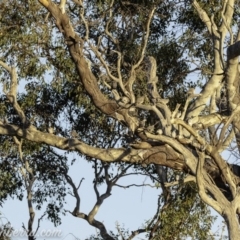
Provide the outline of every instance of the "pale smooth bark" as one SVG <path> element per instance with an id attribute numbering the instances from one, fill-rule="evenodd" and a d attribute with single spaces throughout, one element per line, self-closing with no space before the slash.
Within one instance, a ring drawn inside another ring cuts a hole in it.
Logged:
<path id="1" fill-rule="evenodd" d="M 237 218 L 235 209 L 230 206 L 226 209 L 226 211 L 223 215 L 223 217 L 225 220 L 227 224 L 227 227 L 229 235 L 229 240 L 238 240 L 240 235 L 240 231 L 239 220 Z"/>
<path id="2" fill-rule="evenodd" d="M 162 99 L 157 90 L 157 64 L 155 59 L 150 56 L 147 85 L 150 103 L 145 104 L 143 99 L 137 100 L 133 90 L 133 86 L 136 79 L 136 70 L 143 61 L 150 33 L 150 25 L 154 15 L 155 8 L 149 10 L 146 23 L 146 28 L 140 49 L 140 56 L 132 66 L 129 75 L 129 79 L 124 83 L 121 74 L 121 66 L 122 52 L 114 51 L 118 58 L 116 65 L 116 74 L 112 74 L 110 68 L 97 48 L 89 42 L 89 27 L 83 13 L 79 13 L 86 30 L 85 36 L 80 36 L 76 33 L 66 10 L 66 1 L 61 1 L 60 6 L 49 0 L 38 0 L 48 11 L 55 20 L 57 27 L 61 33 L 78 73 L 77 80 L 82 83 L 92 102 L 102 113 L 126 125 L 132 134 L 136 134 L 141 142 L 136 144 L 129 144 L 128 148 L 117 148 L 104 149 L 91 146 L 76 138 L 68 138 L 37 130 L 28 120 L 17 101 L 17 80 L 16 69 L 9 66 L 0 60 L 0 66 L 10 73 L 11 81 L 9 92 L 4 89 L 5 94 L 22 121 L 22 127 L 0 121 L 0 135 L 12 136 L 70 151 L 76 151 L 89 157 L 109 163 L 116 162 L 122 162 L 140 164 L 157 164 L 190 173 L 197 181 L 201 198 L 223 216 L 228 226 L 229 238 L 233 240 L 238 239 L 240 235 L 239 224 L 236 216 L 239 215 L 238 197 L 240 172 L 235 171 L 220 154 L 232 140 L 234 133 L 240 133 L 239 108 L 240 101 L 239 92 L 239 77 L 240 33 L 235 40 L 231 28 L 235 0 L 222 1 L 222 9 L 220 13 L 222 20 L 218 27 L 214 20 L 214 15 L 210 17 L 196 0 L 191 2 L 206 27 L 213 44 L 214 69 L 210 77 L 199 95 L 190 94 L 190 89 L 182 112 L 178 117 L 179 103 L 173 113 L 168 104 L 168 99 Z M 113 97 L 106 96 L 99 86 L 97 79 L 92 72 L 84 53 L 84 43 L 88 45 L 101 63 L 111 81 L 117 84 L 121 90 L 121 94 L 110 88 Z M 95 220 L 95 216 L 104 199 L 109 196 L 110 191 L 98 198 L 96 204 L 88 215 L 80 212 L 80 199 L 75 188 L 75 195 L 77 200 L 76 207 L 72 214 L 77 217 L 81 217 L 100 230 L 104 239 L 113 239 L 108 234 L 104 225 Z M 136 109 L 141 109 L 155 114 L 162 127 L 161 131 L 155 133 L 141 126 L 141 122 L 136 114 Z M 219 95 L 225 86 L 229 114 L 218 113 L 217 104 Z M 209 128 L 214 144 L 203 137 L 201 132 Z M 115 45 L 117 41 L 109 31 L 109 22 L 107 22 L 105 32 Z M 228 47 L 228 55 L 225 61 L 223 52 L 224 47 Z M 224 46 L 228 32 L 230 36 L 230 45 Z M 81 0 L 77 3 L 83 8 Z M 205 111 L 211 105 L 209 113 Z M 232 125 L 231 132 L 227 132 Z M 112 12 L 110 8 L 109 12 L 111 17 Z M 69 178 L 69 183 L 74 188 Z M 30 220 L 34 220 L 34 214 Z"/>

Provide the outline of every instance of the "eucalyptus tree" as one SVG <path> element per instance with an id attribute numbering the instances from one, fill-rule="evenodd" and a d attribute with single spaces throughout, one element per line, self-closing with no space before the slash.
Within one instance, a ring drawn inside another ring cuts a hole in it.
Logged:
<path id="1" fill-rule="evenodd" d="M 229 161 L 231 155 L 238 159 L 239 125 L 239 92 L 238 85 L 239 77 L 238 60 L 240 35 L 238 29 L 239 14 L 238 1 L 230 0 L 220 1 L 191 0 L 182 2 L 170 1 L 116 0 L 96 1 L 67 0 L 61 2 L 46 0 L 30 1 L 4 0 L 0 4 L 1 8 L 0 31 L 0 71 L 3 90 L 1 97 L 0 113 L 2 118 L 0 125 L 2 159 L 5 165 L 11 167 L 11 173 L 20 185 L 12 187 L 12 194 L 20 190 L 23 183 L 11 160 L 18 159 L 18 163 L 25 167 L 28 177 L 49 178 L 49 171 L 66 178 L 54 182 L 66 181 L 72 187 L 76 202 L 72 215 L 83 219 L 98 228 L 103 239 L 114 239 L 101 222 L 95 219 L 96 214 L 104 199 L 110 196 L 111 189 L 131 166 L 149 174 L 158 181 L 162 188 L 164 203 L 170 213 L 177 205 L 171 205 L 171 199 L 181 207 L 182 201 L 177 201 L 173 195 L 176 185 L 191 181 L 197 183 L 199 196 L 208 205 L 215 209 L 226 221 L 230 239 L 237 239 L 240 233 L 239 224 L 239 166 Z M 69 152 L 76 152 L 94 163 L 97 201 L 89 215 L 80 211 L 80 198 L 78 191 L 67 171 L 66 159 L 56 152 L 56 148 Z M 154 239 L 163 222 L 162 213 L 164 209 L 158 209 L 155 219 L 148 225 L 149 239 Z M 114 176 L 108 173 L 112 163 L 118 164 L 122 172 Z M 106 194 L 100 195 L 97 189 L 97 183 L 107 182 Z M 171 177 L 175 171 L 182 173 L 180 179 Z M 188 197 L 186 189 L 179 194 L 184 199 Z M 143 230 L 130 233 L 129 240 Z M 42 172 L 43 163 L 50 169 Z M 48 158 L 54 162 L 53 166 L 48 166 Z M 194 92 L 197 85 L 200 93 Z"/>

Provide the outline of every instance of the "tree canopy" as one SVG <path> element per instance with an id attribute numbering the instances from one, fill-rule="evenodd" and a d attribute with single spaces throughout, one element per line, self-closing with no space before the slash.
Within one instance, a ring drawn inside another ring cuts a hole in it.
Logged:
<path id="1" fill-rule="evenodd" d="M 191 0 L 187 1 L 139 0 L 95 0 L 91 1 L 73 0 L 52 1 L 48 0 L 2 0 L 0 4 L 0 77 L 2 88 L 0 106 L 0 167 L 0 199 L 2 203 L 10 196 L 21 200 L 25 193 L 28 199 L 29 221 L 25 228 L 30 240 L 35 239 L 32 227 L 35 216 L 35 209 L 40 209 L 47 202 L 46 216 L 57 225 L 61 223 L 60 213 L 64 211 L 65 198 L 70 189 L 77 202 L 70 214 L 83 219 L 99 230 L 99 236 L 90 239 L 132 239 L 144 231 L 149 239 L 185 239 L 190 236 L 194 239 L 206 239 L 213 219 L 210 215 L 208 205 L 216 210 L 226 221 L 230 240 L 238 239 L 239 234 L 240 200 L 239 184 L 240 170 L 238 162 L 240 138 L 239 75 L 240 37 L 239 28 L 239 1 L 229 0 Z M 157 189 L 161 188 L 156 214 L 146 223 L 146 227 L 130 232 L 112 233 L 96 216 L 100 207 L 111 194 L 113 187 L 119 187 L 118 180 L 128 175 L 147 175 Z M 92 165 L 94 174 L 93 187 L 97 200 L 91 211 L 86 214 L 80 207 L 79 185 L 75 184 L 68 171 L 75 162 L 68 159 L 70 152 L 75 152 L 84 161 L 89 161 Z M 106 192 L 101 195 L 97 187 L 106 184 Z"/>

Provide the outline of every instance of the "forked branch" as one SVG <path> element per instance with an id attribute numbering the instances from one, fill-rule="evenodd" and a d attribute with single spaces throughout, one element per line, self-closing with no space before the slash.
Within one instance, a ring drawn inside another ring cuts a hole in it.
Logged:
<path id="1" fill-rule="evenodd" d="M 144 36 L 143 34 L 142 42 L 141 46 L 142 45 L 140 57 L 138 61 L 131 67 L 130 76 L 127 83 L 128 88 L 131 94 L 131 103 L 135 103 L 135 95 L 134 95 L 132 87 L 133 87 L 133 84 L 136 78 L 134 77 L 135 73 L 135 70 L 139 67 L 143 60 L 147 45 L 150 33 L 150 25 L 156 8 L 153 8 L 149 13 L 146 25 L 146 32 Z"/>
<path id="2" fill-rule="evenodd" d="M 8 71 L 10 76 L 10 87 L 8 91 L 5 83 L 4 88 L 3 90 L 7 97 L 9 101 L 13 106 L 15 110 L 20 118 L 24 126 L 25 125 L 26 127 L 27 123 L 27 119 L 23 111 L 17 101 L 17 95 L 18 79 L 16 69 L 16 67 L 11 67 L 4 63 L 5 62 L 0 61 L 0 65 Z"/>
<path id="3" fill-rule="evenodd" d="M 218 213 L 222 214 L 223 210 L 223 209 L 219 202 L 213 199 L 207 195 L 207 186 L 208 184 L 205 179 L 205 176 L 207 176 L 207 174 L 204 169 L 204 166 L 205 156 L 204 152 L 198 151 L 199 160 L 198 161 L 196 176 L 197 182 L 199 189 L 199 194 L 202 200 L 206 203 L 214 208 Z"/>

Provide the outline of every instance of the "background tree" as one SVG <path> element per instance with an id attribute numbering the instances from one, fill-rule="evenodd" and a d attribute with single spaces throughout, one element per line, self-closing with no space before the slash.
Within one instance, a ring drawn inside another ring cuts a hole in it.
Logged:
<path id="1" fill-rule="evenodd" d="M 29 165 L 36 173 L 28 172 L 28 177 L 35 176 L 44 183 L 50 178 L 49 171 L 54 173 L 50 184 L 57 185 L 66 180 L 72 188 L 77 201 L 72 215 L 83 218 L 99 229 L 103 239 L 114 239 L 95 218 L 98 208 L 109 194 L 119 178 L 125 175 L 130 168 L 137 174 L 147 174 L 162 187 L 163 208 L 158 208 L 156 215 L 148 225 L 149 240 L 163 233 L 163 214 L 166 210 L 170 216 L 172 210 L 185 205 L 175 199 L 190 199 L 187 209 L 194 203 L 196 213 L 199 200 L 189 185 L 179 187 L 178 192 L 173 181 L 177 184 L 195 180 L 202 200 L 216 210 L 226 220 L 230 239 L 237 239 L 239 234 L 239 195 L 238 190 L 239 166 L 224 159 L 223 151 L 229 149 L 238 149 L 239 132 L 238 75 L 239 36 L 237 27 L 239 12 L 237 1 L 188 1 L 176 3 L 175 1 L 95 1 L 85 2 L 78 0 L 57 2 L 48 0 L 28 1 L 1 1 L 0 36 L 0 52 L 1 78 L 3 85 L 0 110 L 2 120 L 0 126 L 3 170 L 7 167 L 17 183 L 8 194 L 21 194 L 22 181 L 18 171 L 14 170 L 14 164 Z M 80 199 L 76 187 L 67 173 L 66 159 L 57 153 L 55 148 L 77 152 L 93 163 L 95 174 L 95 192 L 97 196 L 97 202 L 93 211 L 86 215 L 79 211 Z M 100 195 L 96 186 L 104 181 L 107 185 L 106 194 Z M 109 173 L 113 162 L 120 171 L 117 175 Z M 180 180 L 174 180 L 175 171 L 182 172 Z M 194 90 L 196 86 L 201 87 L 201 94 L 196 94 Z M 180 218 L 175 221 L 176 226 L 184 225 Z M 55 209 L 52 205 L 49 216 L 55 216 Z M 53 166 L 47 165 L 52 159 L 52 153 L 55 157 Z M 184 237 L 191 234 L 183 231 L 178 237 Z M 60 200 L 64 199 L 64 192 L 59 192 Z M 27 146 L 23 149 L 19 147 L 22 142 Z M 209 226 L 198 229 L 205 231 Z M 39 194 L 39 198 L 48 199 Z M 200 213 L 205 214 L 205 207 Z M 17 163 L 10 162 L 15 158 Z M 198 75 L 192 77 L 195 71 Z"/>

